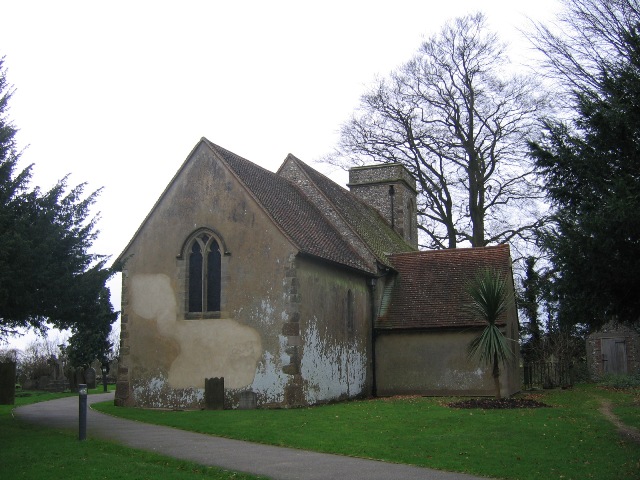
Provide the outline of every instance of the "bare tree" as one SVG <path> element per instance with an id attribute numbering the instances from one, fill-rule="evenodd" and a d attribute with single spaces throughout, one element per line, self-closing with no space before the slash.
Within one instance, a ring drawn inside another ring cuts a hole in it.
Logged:
<path id="1" fill-rule="evenodd" d="M 451 21 L 436 35 L 425 41 L 414 58 L 384 79 L 361 98 L 361 105 L 350 121 L 343 125 L 340 140 L 335 153 L 327 161 L 343 166 L 374 162 L 403 164 L 415 177 L 419 191 L 419 227 L 429 248 L 455 248 L 461 241 L 477 246 L 530 238 L 532 230 L 539 222 L 535 200 L 540 196 L 532 181 L 532 169 L 527 157 L 527 140 L 536 130 L 535 116 L 545 104 L 544 97 L 531 78 L 509 72 L 504 45 L 487 28 L 485 17 L 479 13 Z"/>
<path id="2" fill-rule="evenodd" d="M 631 62 L 635 54 L 628 40 L 630 35 L 639 35 L 640 2 L 636 0 L 561 0 L 565 8 L 558 15 L 556 23 L 548 24 L 534 23 L 535 31 L 530 37 L 534 47 L 543 55 L 544 72 L 546 76 L 558 82 L 559 91 L 569 94 L 567 99 L 572 108 L 575 98 L 574 93 L 578 92 L 591 94 L 602 90 L 603 77 L 602 72 L 618 61 Z"/>
<path id="3" fill-rule="evenodd" d="M 18 353 L 18 376 L 21 382 L 28 379 L 35 380 L 44 375 L 49 375 L 51 369 L 49 361 L 52 357 L 64 357 L 61 347 L 65 341 L 58 338 L 44 337 L 38 337 L 27 345 L 23 351 Z"/>

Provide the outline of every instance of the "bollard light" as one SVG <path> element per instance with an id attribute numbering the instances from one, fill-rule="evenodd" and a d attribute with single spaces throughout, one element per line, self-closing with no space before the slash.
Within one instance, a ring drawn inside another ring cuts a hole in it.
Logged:
<path id="1" fill-rule="evenodd" d="M 105 393 L 108 392 L 107 383 L 107 377 L 109 370 L 109 368 L 108 363 L 102 363 L 101 367 L 102 373 L 102 375 L 103 389 Z"/>
<path id="2" fill-rule="evenodd" d="M 78 384 L 79 402 L 79 440 L 81 441 L 86 440 L 87 420 L 87 384 Z"/>

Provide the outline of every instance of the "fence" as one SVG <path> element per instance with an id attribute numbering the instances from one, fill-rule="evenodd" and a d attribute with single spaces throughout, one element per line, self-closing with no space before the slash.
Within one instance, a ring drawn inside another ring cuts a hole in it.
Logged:
<path id="1" fill-rule="evenodd" d="M 524 389 L 565 387 L 573 385 L 573 374 L 571 365 L 563 362 L 538 362 L 534 363 L 526 363 L 523 367 L 523 383 Z"/>

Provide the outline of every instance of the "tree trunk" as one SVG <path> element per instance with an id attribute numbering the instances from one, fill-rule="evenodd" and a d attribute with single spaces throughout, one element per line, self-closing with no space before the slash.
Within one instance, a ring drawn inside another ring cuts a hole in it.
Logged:
<path id="1" fill-rule="evenodd" d="M 478 154 L 475 150 L 473 123 L 473 116 L 470 115 L 468 135 L 469 136 L 465 147 L 468 159 L 468 166 L 467 170 L 469 186 L 468 194 L 469 196 L 469 214 L 472 228 L 471 239 L 472 247 L 485 247 L 484 234 L 484 199 L 485 181 Z"/>
<path id="2" fill-rule="evenodd" d="M 494 353 L 493 368 L 493 374 L 495 393 L 495 399 L 501 399 L 500 384 L 500 374 L 499 363 L 497 353 Z"/>

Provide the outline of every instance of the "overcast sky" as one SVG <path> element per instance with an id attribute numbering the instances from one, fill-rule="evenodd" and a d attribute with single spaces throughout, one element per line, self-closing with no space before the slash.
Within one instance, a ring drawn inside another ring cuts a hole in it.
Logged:
<path id="1" fill-rule="evenodd" d="M 549 21 L 559 8 L 556 0 L 530 2 L 493 0 L 404 1 L 192 1 L 57 1 L 1 0 L 0 56 L 4 56 L 10 82 L 16 89 L 8 112 L 19 132 L 17 140 L 24 149 L 21 166 L 35 163 L 33 184 L 46 189 L 68 173 L 70 186 L 87 181 L 89 192 L 104 186 L 96 208 L 102 214 L 95 251 L 117 257 L 188 154 L 202 136 L 268 169 L 275 171 L 289 152 L 343 184 L 347 176 L 315 162 L 336 144 L 338 130 L 357 106 L 360 96 L 378 75 L 385 75 L 411 57 L 423 39 L 437 32 L 446 20 L 479 10 L 485 12 L 493 29 L 511 44 L 511 57 L 516 63 L 528 55 L 528 45 L 518 29 L 528 29 L 529 19 Z M 114 303 L 119 310 L 118 279 L 111 283 Z"/>

